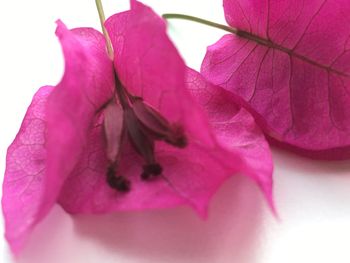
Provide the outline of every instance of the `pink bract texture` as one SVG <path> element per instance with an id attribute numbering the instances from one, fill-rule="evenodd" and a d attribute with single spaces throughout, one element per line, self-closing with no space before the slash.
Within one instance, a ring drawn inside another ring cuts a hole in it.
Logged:
<path id="1" fill-rule="evenodd" d="M 14 141 L 8 149 L 4 182 L 2 204 L 5 218 L 6 230 L 5 236 L 9 242 L 14 253 L 18 252 L 35 224 L 43 218 L 57 200 L 65 180 L 75 166 L 83 152 L 96 110 L 110 98 L 114 87 L 113 76 L 113 66 L 105 51 L 105 42 L 102 34 L 93 29 L 84 28 L 69 30 L 58 20 L 56 33 L 60 40 L 65 58 L 65 73 L 60 83 L 55 87 L 43 87 L 37 93 L 28 109 L 19 132 Z"/>
<path id="2" fill-rule="evenodd" d="M 268 202 L 273 212 L 275 212 L 272 191 L 272 178 L 273 166 L 271 153 L 267 142 L 262 132 L 255 122 L 254 119 L 248 111 L 235 104 L 235 97 L 229 92 L 220 87 L 212 85 L 205 80 L 202 75 L 192 69 L 188 69 L 187 74 L 187 78 L 188 88 L 198 104 L 200 104 L 205 111 L 214 134 L 218 147 L 222 148 L 227 156 L 222 158 L 222 163 L 226 162 L 228 167 L 231 166 L 233 170 L 235 165 L 232 161 L 235 155 L 239 155 L 242 160 L 242 165 L 240 171 L 249 176 L 256 182 L 265 194 Z"/>
<path id="3" fill-rule="evenodd" d="M 335 159 L 342 159 L 350 157 L 350 46 L 349 36 L 350 32 L 350 2 L 346 0 L 335 1 L 325 0 L 296 1 L 242 0 L 224 0 L 224 8 L 226 19 L 229 25 L 240 30 L 238 36 L 232 34 L 226 35 L 208 49 L 201 70 L 207 80 L 235 94 L 236 100 L 253 114 L 260 125 L 273 141 L 285 147 L 314 158 Z"/>
<path id="4" fill-rule="evenodd" d="M 56 33 L 61 43 L 65 60 L 65 73 L 60 83 L 54 87 L 43 87 L 38 91 L 29 107 L 19 132 L 8 150 L 2 203 L 6 227 L 6 237 L 14 253 L 20 251 L 35 225 L 43 218 L 57 201 L 68 213 L 102 213 L 124 210 L 142 210 L 152 208 L 164 208 L 184 204 L 193 207 L 202 217 L 206 216 L 209 200 L 226 178 L 239 171 L 253 178 L 263 190 L 272 207 L 272 164 L 270 152 L 263 136 L 247 112 L 228 104 L 215 114 L 216 104 L 207 101 L 207 97 L 218 94 L 212 102 L 231 99 L 220 88 L 210 86 L 196 73 L 188 70 L 175 48 L 166 35 L 165 22 L 149 8 L 135 1 L 131 1 L 131 10 L 111 16 L 106 23 L 115 53 L 115 64 L 108 58 L 105 47 L 105 41 L 102 34 L 92 28 L 81 28 L 69 30 L 59 20 Z M 183 148 L 177 148 L 162 141 L 156 141 L 154 150 L 156 159 L 163 166 L 163 172 L 157 180 L 145 181 L 140 178 L 144 161 L 129 140 L 118 146 L 112 136 L 123 138 L 118 132 L 105 132 L 105 127 L 120 128 L 120 120 L 111 123 L 114 117 L 121 116 L 118 103 L 111 106 L 110 102 L 115 93 L 116 82 L 114 68 L 123 86 L 131 93 L 141 98 L 170 122 L 179 124 L 183 128 L 188 144 Z M 107 185 L 106 176 L 109 160 L 116 154 L 111 145 L 119 148 L 118 172 L 131 182 L 131 190 L 126 193 L 119 192 Z"/>

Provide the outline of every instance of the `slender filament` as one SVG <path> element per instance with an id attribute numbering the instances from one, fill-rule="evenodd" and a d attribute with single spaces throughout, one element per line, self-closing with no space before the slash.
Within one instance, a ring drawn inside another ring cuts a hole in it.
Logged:
<path id="1" fill-rule="evenodd" d="M 113 54 L 113 49 L 111 43 L 110 38 L 106 29 L 104 25 L 105 20 L 105 16 L 101 0 L 95 0 L 97 9 L 98 11 L 100 21 L 102 29 L 106 42 L 108 56 L 113 60 L 114 55 Z"/>

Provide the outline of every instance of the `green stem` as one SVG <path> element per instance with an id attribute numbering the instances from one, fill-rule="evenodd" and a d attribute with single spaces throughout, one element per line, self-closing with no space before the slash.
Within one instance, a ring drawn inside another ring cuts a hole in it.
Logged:
<path id="1" fill-rule="evenodd" d="M 102 29 L 104 35 L 106 40 L 107 52 L 110 58 L 113 60 L 114 54 L 110 39 L 110 38 L 106 29 L 104 25 L 105 20 L 105 16 L 101 0 L 95 0 L 97 9 L 98 11 L 100 21 Z"/>
<path id="2" fill-rule="evenodd" d="M 293 52 L 290 50 L 274 43 L 269 40 L 270 39 L 265 39 L 249 32 L 232 27 L 220 24 L 203 19 L 197 17 L 186 15 L 180 14 L 176 14 L 168 13 L 170 14 L 165 14 L 164 13 L 163 18 L 167 19 L 171 19 L 173 18 L 178 19 L 182 19 L 192 21 L 206 25 L 216 28 L 221 29 L 234 34 L 245 39 L 247 39 L 268 47 L 277 49 L 289 54 Z"/>
<path id="3" fill-rule="evenodd" d="M 240 32 L 238 29 L 221 24 L 217 23 L 211 21 L 196 17 L 188 15 L 172 13 L 167 13 L 162 15 L 162 17 L 165 19 L 180 19 L 187 20 L 210 26 L 216 28 L 221 29 L 234 34 L 239 34 Z"/>

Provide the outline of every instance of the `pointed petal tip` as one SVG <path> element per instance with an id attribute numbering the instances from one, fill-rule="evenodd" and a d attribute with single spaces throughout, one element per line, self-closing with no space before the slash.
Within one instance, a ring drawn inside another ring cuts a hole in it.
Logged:
<path id="1" fill-rule="evenodd" d="M 57 26 L 55 32 L 55 33 L 58 38 L 62 38 L 63 34 L 67 31 L 68 31 L 68 29 L 64 23 L 59 19 L 57 20 L 55 21 L 57 22 L 55 22 Z"/>
<path id="2" fill-rule="evenodd" d="M 274 199 L 273 191 L 271 186 L 262 186 L 260 187 L 263 193 L 268 206 L 272 214 L 277 221 L 280 221 L 279 213 L 278 213 Z"/>
<path id="3" fill-rule="evenodd" d="M 16 240 L 9 238 L 7 234 L 5 234 L 5 237 L 8 243 L 8 248 L 11 252 L 12 254 L 15 258 L 19 256 L 21 253 L 25 245 L 25 241 L 27 240 L 22 239 Z"/>
<path id="4" fill-rule="evenodd" d="M 274 200 L 268 200 L 268 205 L 271 212 L 274 217 L 277 221 L 280 221 L 280 217 L 274 202 L 272 201 Z"/>
<path id="5" fill-rule="evenodd" d="M 55 21 L 56 25 L 64 25 L 64 24 L 61 19 L 58 19 Z"/>
<path id="6" fill-rule="evenodd" d="M 131 9 L 135 9 L 139 3 L 138 1 L 134 0 L 130 0 L 130 7 Z"/>

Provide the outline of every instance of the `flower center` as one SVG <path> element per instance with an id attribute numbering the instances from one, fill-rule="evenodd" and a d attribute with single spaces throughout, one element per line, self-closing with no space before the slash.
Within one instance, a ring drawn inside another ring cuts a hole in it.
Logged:
<path id="1" fill-rule="evenodd" d="M 120 192 L 128 192 L 131 188 L 131 182 L 120 173 L 118 167 L 122 146 L 125 142 L 129 142 L 137 153 L 144 161 L 140 178 L 146 181 L 153 180 L 163 173 L 163 167 L 157 162 L 155 154 L 155 142 L 160 140 L 179 148 L 184 148 L 187 144 L 187 140 L 182 126 L 176 123 L 171 123 L 158 111 L 150 105 L 145 102 L 143 98 L 135 96 L 129 93 L 119 80 L 115 73 L 116 85 L 116 92 L 115 101 L 110 102 L 106 107 L 104 113 L 104 127 L 107 144 L 107 157 L 109 161 L 109 165 L 106 173 L 106 177 L 108 185 Z M 121 105 L 116 105 L 118 101 Z"/>

